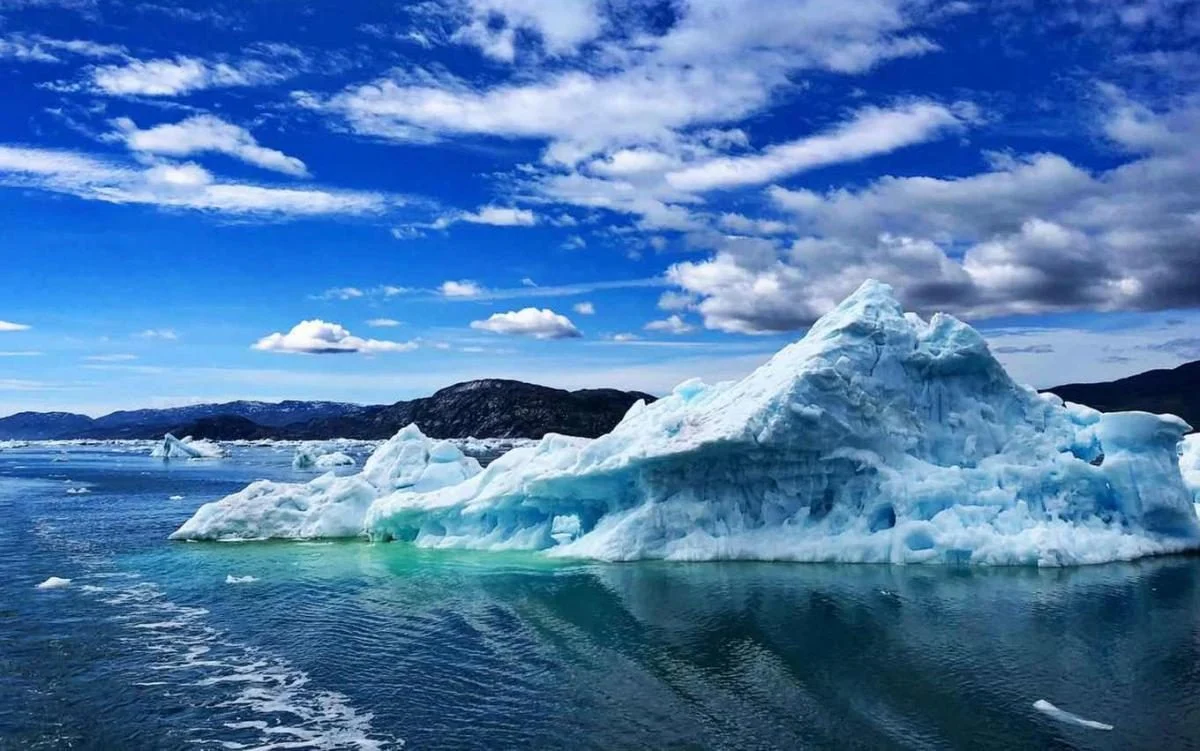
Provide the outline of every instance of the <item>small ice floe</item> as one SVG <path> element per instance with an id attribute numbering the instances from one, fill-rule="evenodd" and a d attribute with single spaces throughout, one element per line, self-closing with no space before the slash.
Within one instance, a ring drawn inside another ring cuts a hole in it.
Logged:
<path id="1" fill-rule="evenodd" d="M 1036 710 L 1054 719 L 1067 723 L 1096 730 L 1111 731 L 1114 726 L 1109 724 L 1084 718 L 1078 715 L 1066 711 L 1043 699 L 1039 699 L 1032 705 Z"/>
<path id="2" fill-rule="evenodd" d="M 167 499 L 173 501 L 177 501 L 184 500 L 184 496 L 182 495 L 172 495 Z"/>
<path id="3" fill-rule="evenodd" d="M 90 488 L 84 487 L 70 487 L 65 490 L 68 495 L 78 495 L 87 494 L 91 492 Z"/>
<path id="4" fill-rule="evenodd" d="M 38 589 L 56 589 L 68 587 L 71 583 L 71 579 L 52 576 L 35 586 Z"/>
<path id="5" fill-rule="evenodd" d="M 258 578 L 250 575 L 242 576 L 227 575 L 225 582 L 227 584 L 241 584 L 250 583 L 258 581 Z"/>

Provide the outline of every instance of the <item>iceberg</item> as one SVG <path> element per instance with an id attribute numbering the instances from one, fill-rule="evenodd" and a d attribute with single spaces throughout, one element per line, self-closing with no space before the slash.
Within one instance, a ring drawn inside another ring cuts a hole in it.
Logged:
<path id="1" fill-rule="evenodd" d="M 172 459 L 209 459 L 222 458 L 225 454 L 224 449 L 217 443 L 206 440 L 196 440 L 190 437 L 179 439 L 167 432 L 160 444 L 156 445 L 151 452 L 151 456 L 155 458 Z"/>
<path id="2" fill-rule="evenodd" d="M 462 482 L 480 471 L 480 465 L 475 459 L 465 456 L 451 442 L 428 439 L 415 426 L 409 425 L 376 449 L 359 474 L 339 477 L 331 471 L 305 483 L 283 483 L 261 480 L 226 498 L 204 505 L 172 535 L 170 539 L 217 540 L 341 538 L 364 535 L 363 525 L 368 509 L 381 495 L 399 492 L 431 491 L 448 484 Z"/>
<path id="3" fill-rule="evenodd" d="M 305 442 L 297 446 L 293 459 L 292 465 L 294 469 L 301 470 L 313 469 L 326 471 L 340 467 L 354 466 L 356 462 L 352 457 L 340 451 L 334 446 L 320 442 Z"/>
<path id="4" fill-rule="evenodd" d="M 1095 563 L 1189 550 L 1200 546 L 1200 525 L 1180 469 L 1178 447 L 1189 426 L 1175 416 L 1133 412 L 1104 414 L 1012 382 L 979 333 L 951 316 L 936 314 L 929 320 L 905 313 L 888 286 L 870 280 L 813 326 L 806 335 L 740 381 L 708 385 L 691 379 L 651 405 L 636 403 L 611 433 L 592 440 L 549 435 L 536 444 L 515 448 L 482 470 L 435 459 L 430 441 L 411 425 L 374 453 L 356 478 L 379 491 L 363 509 L 356 532 L 377 541 L 400 540 L 427 547 L 539 550 L 548 555 L 613 560 L 655 559 L 692 560 L 730 559 L 1056 566 Z M 195 517 L 174 536 L 195 537 Z M 205 538 L 225 533 L 207 524 Z"/>

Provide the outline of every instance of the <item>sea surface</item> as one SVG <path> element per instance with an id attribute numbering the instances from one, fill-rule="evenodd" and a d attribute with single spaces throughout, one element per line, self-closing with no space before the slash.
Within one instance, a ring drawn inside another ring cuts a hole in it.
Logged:
<path id="1" fill-rule="evenodd" d="M 240 447 L 229 460 L 163 463 L 125 447 L 30 447 L 0 451 L 0 749 L 875 749 L 1171 749 L 1200 748 L 1200 559 L 1179 557 L 1065 570 L 732 563 L 705 564 L 550 562 L 536 556 L 422 551 L 400 543 L 172 543 L 165 538 L 199 506 L 261 478 L 304 480 L 313 476 L 290 469 L 291 451 Z M 1033 708 L 1038 699 L 1114 727 L 1105 732 L 1061 721 Z M 68 587 L 41 590 L 35 586 L 52 575 L 72 580 Z"/>

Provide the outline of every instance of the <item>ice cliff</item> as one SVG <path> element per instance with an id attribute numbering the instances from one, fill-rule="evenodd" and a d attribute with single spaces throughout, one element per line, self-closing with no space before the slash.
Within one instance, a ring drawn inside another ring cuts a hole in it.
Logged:
<path id="1" fill-rule="evenodd" d="M 1196 548 L 1200 543 L 1200 528 L 1180 470 L 1178 445 L 1188 427 L 1178 418 L 1131 412 L 1104 415 L 1014 383 L 991 355 L 981 335 L 952 317 L 936 314 L 928 323 L 902 309 L 886 285 L 870 281 L 814 325 L 807 335 L 742 380 L 709 386 L 690 380 L 650 406 L 636 404 L 612 432 L 591 441 L 550 435 L 535 446 L 516 448 L 479 472 L 409 427 L 374 453 L 356 478 L 319 478 L 306 486 L 252 486 L 243 492 L 204 507 L 173 536 L 177 538 L 329 536 L 317 517 L 336 516 L 338 535 L 364 534 L 375 540 L 404 540 L 431 547 L 543 550 L 552 555 L 618 560 L 646 558 L 1062 565 L 1093 563 Z M 304 506 L 303 521 L 258 513 L 264 508 Z"/>
<path id="2" fill-rule="evenodd" d="M 1185 484 L 1191 492 L 1198 516 L 1200 516 L 1200 433 L 1187 436 L 1181 446 L 1180 466 Z"/>
<path id="3" fill-rule="evenodd" d="M 180 439 L 167 432 L 162 442 L 154 447 L 151 453 L 151 457 L 169 459 L 203 459 L 222 458 L 225 453 L 219 444 L 206 440 L 194 440 L 190 436 Z"/>

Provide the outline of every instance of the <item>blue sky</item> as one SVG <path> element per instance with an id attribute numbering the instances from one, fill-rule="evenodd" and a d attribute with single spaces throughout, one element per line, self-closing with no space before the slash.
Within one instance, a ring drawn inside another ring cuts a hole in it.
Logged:
<path id="1" fill-rule="evenodd" d="M 408 4 L 261 1 L 191 4 L 96 0 L 0 0 L 0 66 L 7 115 L 0 120 L 0 410 L 60 409 L 90 412 L 236 398 L 315 398 L 390 403 L 472 377 L 511 377 L 565 387 L 612 386 L 662 392 L 686 377 L 729 378 L 745 374 L 869 276 L 889 282 L 912 310 L 951 312 L 981 327 L 1013 374 L 1036 385 L 1108 378 L 1200 358 L 1200 4 L 1183 0 L 1000 0 L 989 2 L 758 0 L 454 0 Z"/>

